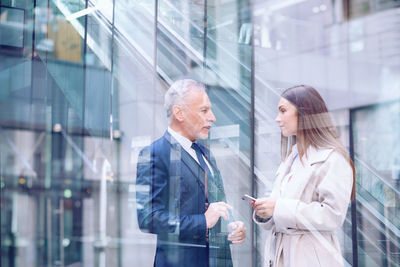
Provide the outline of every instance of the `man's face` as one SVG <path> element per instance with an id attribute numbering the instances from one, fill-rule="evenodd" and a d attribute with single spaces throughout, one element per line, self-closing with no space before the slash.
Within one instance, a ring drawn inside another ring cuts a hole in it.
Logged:
<path id="1" fill-rule="evenodd" d="M 210 130 L 212 123 L 216 121 L 216 119 L 211 109 L 211 104 L 209 99 L 205 91 L 193 89 L 188 92 L 184 99 L 183 112 L 184 119 L 182 126 L 182 134 L 194 143 L 198 139 L 206 139 Z"/>

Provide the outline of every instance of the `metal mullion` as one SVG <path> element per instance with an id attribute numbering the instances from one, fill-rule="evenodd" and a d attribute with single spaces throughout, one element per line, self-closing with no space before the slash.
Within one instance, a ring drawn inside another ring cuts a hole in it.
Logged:
<path id="1" fill-rule="evenodd" d="M 352 225 L 351 223 L 352 233 L 352 265 L 354 267 L 358 267 L 358 247 L 357 226 L 357 215 L 356 194 L 354 195 L 355 199 L 351 201 L 351 219 Z M 353 122 L 352 118 L 353 112 L 350 108 L 349 115 L 349 148 L 350 156 L 353 162 L 354 162 L 354 145 L 353 126 Z M 353 185 L 356 186 L 356 184 Z"/>

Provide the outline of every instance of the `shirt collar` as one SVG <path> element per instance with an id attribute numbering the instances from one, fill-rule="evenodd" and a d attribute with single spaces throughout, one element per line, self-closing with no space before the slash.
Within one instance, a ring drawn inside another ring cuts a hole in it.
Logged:
<path id="1" fill-rule="evenodd" d="M 189 151 L 191 148 L 192 143 L 189 139 L 185 137 L 173 130 L 172 130 L 169 126 L 167 130 L 171 135 L 172 137 L 176 139 L 179 144 L 187 151 Z"/>

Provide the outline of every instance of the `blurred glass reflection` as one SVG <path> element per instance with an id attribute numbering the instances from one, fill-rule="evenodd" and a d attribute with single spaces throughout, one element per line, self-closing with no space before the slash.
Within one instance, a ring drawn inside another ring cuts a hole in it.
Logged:
<path id="1" fill-rule="evenodd" d="M 400 86 L 399 1 L 261 1 L 257 0 L 199 1 L 161 0 L 157 1 L 97 0 L 0 0 L 0 148 L 1 230 L 1 266 L 153 266 L 157 236 L 141 232 L 137 226 L 135 188 L 136 167 L 139 151 L 163 134 L 167 126 L 163 108 L 163 97 L 171 82 L 183 77 L 190 77 L 206 83 L 217 121 L 207 142 L 214 154 L 224 180 L 227 202 L 235 207 L 233 216 L 245 222 L 249 236 L 243 245 L 231 248 L 234 266 L 263 266 L 264 233 L 252 224 L 252 208 L 239 198 L 244 194 L 261 196 L 270 191 L 280 159 L 279 146 L 280 131 L 275 122 L 276 108 L 282 89 L 297 84 L 311 84 L 319 90 L 328 103 L 347 148 L 353 152 L 358 174 L 357 200 L 349 210 L 340 236 L 343 253 L 348 265 L 371 266 L 398 266 L 400 241 L 399 223 L 400 157 Z"/>

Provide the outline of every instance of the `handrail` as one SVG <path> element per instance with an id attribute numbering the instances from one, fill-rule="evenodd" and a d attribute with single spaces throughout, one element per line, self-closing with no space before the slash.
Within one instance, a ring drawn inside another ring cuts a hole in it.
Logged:
<path id="1" fill-rule="evenodd" d="M 363 231 L 359 228 L 357 228 L 357 232 L 362 235 L 365 239 L 363 240 L 366 241 L 377 251 L 382 255 L 382 254 L 385 255 L 385 252 L 377 245 L 376 240 L 373 240 L 369 237 L 364 234 L 365 232 Z M 358 250 L 362 252 L 372 260 L 373 260 L 367 251 L 365 251 L 365 249 L 358 244 L 357 243 L 358 249 Z M 351 220 L 348 220 L 346 217 L 345 220 L 351 224 Z M 378 263 L 376 261 L 372 261 L 376 264 Z M 344 234 L 346 234 L 345 230 L 344 232 L 343 230 Z M 350 235 L 349 238 L 351 238 Z M 350 266 L 352 265 L 347 265 Z M 351 233 L 350 234 L 351 236 Z"/>
<path id="2" fill-rule="evenodd" d="M 357 193 L 356 198 L 362 205 L 365 208 L 372 214 L 383 224 L 387 226 L 397 237 L 398 238 L 400 238 L 400 229 L 389 221 L 386 217 L 381 214 L 373 207 L 372 207 L 370 203 L 361 196 L 361 194 Z M 376 227 L 374 228 L 379 228 L 378 226 L 374 225 Z M 374 224 L 374 223 L 371 222 L 371 224 Z"/>
<path id="3" fill-rule="evenodd" d="M 392 185 L 384 178 L 371 168 L 367 163 L 362 160 L 357 156 L 355 154 L 355 160 L 361 164 L 369 171 L 373 174 L 383 183 L 397 194 L 400 195 L 400 191 Z"/>

